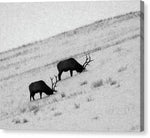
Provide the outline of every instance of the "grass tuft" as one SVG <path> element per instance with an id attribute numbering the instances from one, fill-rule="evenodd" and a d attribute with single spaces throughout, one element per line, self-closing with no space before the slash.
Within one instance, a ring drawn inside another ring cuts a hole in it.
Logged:
<path id="1" fill-rule="evenodd" d="M 59 116 L 63 114 L 61 112 L 58 112 L 54 113 L 55 118 L 57 116 Z"/>
<path id="2" fill-rule="evenodd" d="M 117 84 L 117 81 L 113 80 L 111 79 L 113 78 L 110 78 L 106 80 L 107 85 L 108 84 L 113 85 Z"/>
<path id="3" fill-rule="evenodd" d="M 86 81 L 82 81 L 84 82 L 81 82 L 80 86 L 86 85 L 88 82 Z"/>
<path id="4" fill-rule="evenodd" d="M 120 67 L 118 70 L 118 72 L 122 72 L 126 70 L 127 70 L 127 66 L 122 66 L 124 67 Z"/>
<path id="5" fill-rule="evenodd" d="M 17 124 L 21 123 L 20 119 L 13 119 L 12 122 L 15 122 L 13 123 Z"/>
<path id="6" fill-rule="evenodd" d="M 92 97 L 88 97 L 87 100 L 87 102 L 90 102 L 94 100 Z"/>
<path id="7" fill-rule="evenodd" d="M 100 87 L 104 85 L 103 80 L 99 80 L 95 82 L 94 81 L 93 86 L 95 88 Z"/>
<path id="8" fill-rule="evenodd" d="M 20 108 L 20 112 L 23 113 L 27 112 L 26 111 L 26 108 L 24 107 L 22 108 Z"/>
<path id="9" fill-rule="evenodd" d="M 122 49 L 119 47 L 118 48 L 113 51 L 115 52 L 121 52 Z"/>
<path id="10" fill-rule="evenodd" d="M 75 102 L 74 106 L 76 110 L 77 109 L 80 108 L 80 104 L 76 104 Z"/>
<path id="11" fill-rule="evenodd" d="M 23 119 L 23 123 L 25 123 L 30 122 L 26 119 Z"/>
<path id="12" fill-rule="evenodd" d="M 67 96 L 66 95 L 65 93 L 61 93 L 61 97 L 63 98 Z"/>
<path id="13" fill-rule="evenodd" d="M 20 124 L 23 123 L 21 124 L 29 122 L 28 120 L 24 118 L 25 119 L 15 118 L 17 119 L 13 119 L 12 122 L 14 122 L 16 124 Z"/>
<path id="14" fill-rule="evenodd" d="M 96 116 L 91 119 L 97 120 L 100 118 L 97 116 Z"/>
<path id="15" fill-rule="evenodd" d="M 36 113 L 40 110 L 39 105 L 33 105 L 29 107 L 29 111 L 35 113 L 33 114 L 38 114 Z"/>

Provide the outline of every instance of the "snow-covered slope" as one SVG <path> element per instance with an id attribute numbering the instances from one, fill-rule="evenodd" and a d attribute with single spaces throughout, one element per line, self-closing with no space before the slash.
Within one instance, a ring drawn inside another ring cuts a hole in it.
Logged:
<path id="1" fill-rule="evenodd" d="M 77 130 L 120 131 L 140 131 L 140 11 L 127 14 L 95 22 L 95 23 L 66 32 L 39 42 L 37 42 L 0 54 L 0 99 L 0 126 L 4 128 L 31 129 L 69 130 Z M 89 53 L 94 61 L 87 67 L 87 71 L 80 74 L 74 72 L 74 76 L 71 78 L 69 72 L 62 74 L 62 81 L 58 82 L 57 88 L 58 92 L 54 95 L 48 97 L 43 94 L 44 98 L 40 100 L 38 94 L 34 97 L 38 100 L 31 102 L 29 100 L 29 92 L 28 87 L 31 82 L 42 79 L 51 87 L 50 78 L 59 72 L 57 72 L 56 64 L 62 59 L 69 57 L 74 57 L 81 63 L 85 62 L 85 53 Z"/>

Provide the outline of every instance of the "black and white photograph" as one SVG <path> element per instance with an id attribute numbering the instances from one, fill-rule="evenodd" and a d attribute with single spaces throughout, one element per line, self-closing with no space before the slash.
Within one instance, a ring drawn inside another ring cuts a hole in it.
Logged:
<path id="1" fill-rule="evenodd" d="M 140 132 L 144 130 L 144 16 L 143 5 L 140 0 L 132 1 L 83 1 L 39 2 L 9 3 L 0 3 L 0 129 L 27 130 L 71 131 L 77 131 L 84 132 L 88 131 L 105 132 Z"/>

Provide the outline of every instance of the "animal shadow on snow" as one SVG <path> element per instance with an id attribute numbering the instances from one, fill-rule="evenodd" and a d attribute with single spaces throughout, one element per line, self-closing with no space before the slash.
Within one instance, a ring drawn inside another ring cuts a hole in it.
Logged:
<path id="1" fill-rule="evenodd" d="M 52 95 L 47 95 L 41 98 L 43 99 L 40 99 L 40 97 L 34 100 L 30 101 L 32 103 L 33 102 L 40 101 L 46 99 Z M 37 93 L 37 95 L 38 95 L 38 94 Z M 54 94 L 53 93 L 53 95 L 54 95 Z"/>

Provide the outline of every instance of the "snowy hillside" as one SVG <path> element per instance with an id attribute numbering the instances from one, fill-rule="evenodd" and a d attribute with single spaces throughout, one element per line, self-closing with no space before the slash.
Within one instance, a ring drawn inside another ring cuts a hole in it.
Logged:
<path id="1" fill-rule="evenodd" d="M 0 125 L 2 128 L 33 129 L 68 130 L 76 130 L 119 131 L 140 131 L 140 51 L 140 31 L 140 11 L 127 14 L 95 22 L 92 24 L 78 28 L 74 30 L 57 35 L 48 39 L 25 45 L 19 48 L 0 54 L 0 121 Z M 56 94 L 49 97 L 43 94 L 44 99 L 39 99 L 39 93 L 35 97 L 36 101 L 30 102 L 28 86 L 31 82 L 43 79 L 50 87 L 51 85 L 50 77 L 52 77 L 56 74 L 58 74 L 56 64 L 61 60 L 70 57 L 74 57 L 78 62 L 83 63 L 85 60 L 85 53 L 90 53 L 91 57 L 94 61 L 87 67 L 87 71 L 80 74 L 74 73 L 73 77 L 70 77 L 70 73 L 68 72 L 62 74 L 62 81 L 58 82 L 57 87 L 58 92 Z"/>

